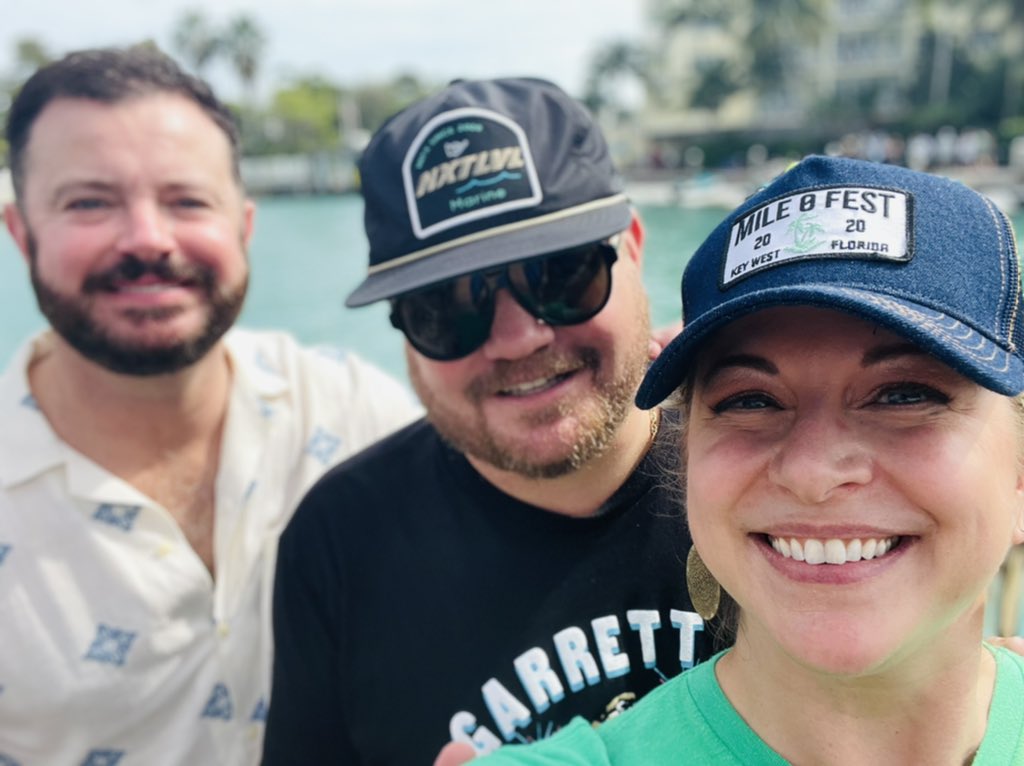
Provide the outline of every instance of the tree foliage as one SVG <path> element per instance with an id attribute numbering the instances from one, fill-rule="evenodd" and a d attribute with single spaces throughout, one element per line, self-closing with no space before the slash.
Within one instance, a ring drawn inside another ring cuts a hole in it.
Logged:
<path id="1" fill-rule="evenodd" d="M 267 38 L 257 22 L 249 15 L 241 14 L 231 20 L 221 38 L 221 46 L 229 58 L 238 76 L 251 99 L 257 76 L 267 43 Z"/>
<path id="2" fill-rule="evenodd" d="M 172 44 L 175 52 L 183 62 L 199 74 L 203 74 L 214 58 L 220 54 L 222 43 L 221 37 L 201 11 L 192 9 L 184 12 L 176 23 L 172 32 Z"/>

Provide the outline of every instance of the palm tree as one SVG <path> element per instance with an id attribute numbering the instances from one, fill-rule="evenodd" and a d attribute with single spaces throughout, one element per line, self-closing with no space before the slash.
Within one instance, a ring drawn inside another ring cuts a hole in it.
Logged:
<path id="1" fill-rule="evenodd" d="M 745 45 L 749 51 L 748 81 L 751 86 L 760 91 L 786 91 L 790 83 L 794 51 L 816 45 L 827 20 L 826 15 L 831 3 L 827 0 L 747 0 L 744 16 L 750 21 L 745 33 Z"/>
<path id="2" fill-rule="evenodd" d="M 828 0 L 724 0 L 715 4 L 697 0 L 655 0 L 651 15 L 670 32 L 674 28 L 710 25 L 732 37 L 739 55 L 717 62 L 708 62 L 698 74 L 700 81 L 694 93 L 701 93 L 702 104 L 711 107 L 720 102 L 741 83 L 762 96 L 792 92 L 792 76 L 799 69 L 793 65 L 796 52 L 817 43 L 827 21 L 827 15 L 833 3 Z"/>
<path id="3" fill-rule="evenodd" d="M 189 10 L 176 22 L 172 35 L 172 44 L 179 56 L 196 72 L 201 74 L 222 48 L 220 39 L 201 11 Z"/>
<path id="4" fill-rule="evenodd" d="M 229 23 L 223 39 L 223 44 L 247 95 L 247 100 L 252 103 L 257 76 L 267 41 L 265 34 L 255 20 L 244 14 L 237 16 Z"/>
<path id="5" fill-rule="evenodd" d="M 650 66 L 648 52 L 641 47 L 624 41 L 618 41 L 600 50 L 593 58 L 591 62 L 582 100 L 591 111 L 598 112 L 607 107 L 618 106 L 618 102 L 612 92 L 617 81 L 624 77 L 634 79 L 640 82 L 646 90 L 650 90 Z"/>
<path id="6" fill-rule="evenodd" d="M 720 24 L 727 24 L 741 8 L 736 7 L 744 3 L 737 3 L 732 0 L 725 2 L 708 3 L 701 0 L 651 0 L 651 18 L 663 28 L 669 28 L 701 22 Z"/>
<path id="7" fill-rule="evenodd" d="M 932 44 L 927 103 L 935 107 L 949 104 L 954 83 L 954 64 L 958 61 L 975 59 L 970 44 L 979 32 L 995 32 L 997 44 L 985 52 L 998 58 L 998 64 L 1002 67 L 1003 87 L 1001 110 L 1004 117 L 1015 115 L 1019 108 L 1020 89 L 1024 80 L 1024 0 L 916 0 L 917 7 Z"/>

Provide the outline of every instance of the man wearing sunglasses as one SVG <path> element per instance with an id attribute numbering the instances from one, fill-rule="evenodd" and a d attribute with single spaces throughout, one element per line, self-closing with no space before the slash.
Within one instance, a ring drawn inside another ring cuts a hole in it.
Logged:
<path id="1" fill-rule="evenodd" d="M 678 457 L 670 429 L 632 403 L 647 362 L 650 328 L 640 269 L 644 229 L 623 194 L 603 137 L 587 111 L 556 87 L 538 79 L 457 82 L 391 118 L 372 139 L 361 162 L 370 273 L 348 298 L 350 307 L 388 300 L 392 324 L 406 335 L 409 374 L 428 417 L 336 468 L 307 495 L 281 542 L 274 601 L 276 657 L 264 763 L 428 764 L 448 740 L 466 742 L 477 752 L 546 736 L 577 714 L 596 720 L 615 714 L 665 679 L 709 655 L 710 645 L 681 576 L 689 545 L 680 503 L 661 471 Z"/>

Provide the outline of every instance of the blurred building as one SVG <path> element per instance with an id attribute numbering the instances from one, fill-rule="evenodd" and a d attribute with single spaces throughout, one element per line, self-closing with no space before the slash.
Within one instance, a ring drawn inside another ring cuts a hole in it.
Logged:
<path id="1" fill-rule="evenodd" d="M 830 0 L 790 4 L 760 1 L 708 4 L 690 0 L 646 0 L 650 25 L 651 77 L 649 102 L 636 118 L 655 162 L 681 163 L 687 145 L 711 137 L 755 135 L 761 140 L 818 134 L 823 142 L 847 127 L 853 115 L 862 127 L 898 121 L 910 108 L 912 91 L 940 103 L 948 94 L 955 50 L 980 61 L 993 56 L 1007 55 L 1004 32 L 1011 19 L 1010 3 L 968 4 L 945 0 L 923 3 L 912 0 Z M 817 7 L 819 14 L 784 14 L 782 8 Z"/>

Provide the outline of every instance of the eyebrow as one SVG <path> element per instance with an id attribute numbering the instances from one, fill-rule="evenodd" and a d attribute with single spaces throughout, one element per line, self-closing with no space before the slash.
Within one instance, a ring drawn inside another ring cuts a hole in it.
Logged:
<path id="1" fill-rule="evenodd" d="M 751 369 L 770 375 L 777 375 L 779 371 L 776 365 L 765 358 L 754 354 L 740 353 L 725 356 L 715 362 L 700 379 L 703 388 L 728 369 L 737 368 Z M 907 342 L 896 342 L 875 347 L 868 350 L 861 359 L 861 367 L 865 368 L 898 358 L 910 356 L 921 357 L 930 357 L 930 354 L 914 344 Z"/>
<path id="2" fill-rule="evenodd" d="M 762 357 L 751 354 L 731 354 L 716 361 L 705 373 L 701 379 L 701 386 L 705 387 L 719 375 L 731 368 L 740 368 L 753 369 L 771 375 L 778 375 L 778 369 L 774 364 Z"/>
<path id="3" fill-rule="evenodd" d="M 930 357 L 931 355 L 913 343 L 903 341 L 876 347 L 867 351 L 861 361 L 861 367 L 867 367 L 897 358 L 907 356 L 919 356 Z"/>
<path id="4" fill-rule="evenodd" d="M 116 186 L 110 182 L 95 180 L 71 180 L 61 184 L 53 190 L 51 197 L 51 203 L 55 203 L 65 196 L 70 193 L 87 192 L 109 192 Z"/>
<path id="5" fill-rule="evenodd" d="M 119 184 L 113 181 L 90 179 L 70 180 L 59 185 L 53 192 L 51 196 L 51 204 L 57 204 L 61 199 L 69 194 L 90 193 L 115 193 L 119 188 Z M 174 194 L 203 192 L 213 194 L 211 190 L 200 182 L 188 180 L 170 181 L 161 187 L 160 191 Z M 214 195 L 219 199 L 219 195 Z"/>

